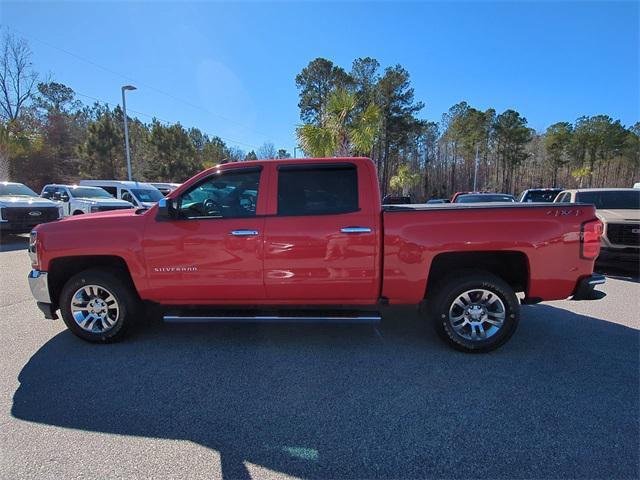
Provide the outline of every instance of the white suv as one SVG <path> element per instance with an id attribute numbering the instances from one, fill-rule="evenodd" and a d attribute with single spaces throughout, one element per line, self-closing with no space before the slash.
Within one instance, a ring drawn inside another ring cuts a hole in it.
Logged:
<path id="1" fill-rule="evenodd" d="M 129 202 L 117 199 L 101 188 L 84 186 L 71 185 L 49 184 L 44 187 L 41 194 L 41 197 L 62 202 L 64 216 L 74 215 L 104 211 L 119 209 L 126 209 L 133 208 L 133 205 Z"/>

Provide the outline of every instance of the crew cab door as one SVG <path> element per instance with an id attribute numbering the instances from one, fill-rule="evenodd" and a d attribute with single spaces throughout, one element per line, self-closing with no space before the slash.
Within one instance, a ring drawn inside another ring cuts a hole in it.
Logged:
<path id="1" fill-rule="evenodd" d="M 147 223 L 143 245 L 151 297 L 163 303 L 246 303 L 263 299 L 265 295 L 263 280 L 263 249 L 264 217 L 258 215 L 262 206 L 262 172 L 260 166 L 222 171 L 204 178 L 176 198 L 171 199 L 175 207 L 172 218 L 154 218 Z"/>
<path id="2" fill-rule="evenodd" d="M 360 175 L 356 164 L 347 162 L 309 164 L 297 163 L 279 165 L 274 173 L 276 179 L 273 183 L 276 191 L 271 200 L 276 204 L 275 215 L 267 216 L 265 226 L 265 285 L 267 297 L 272 302 L 327 303 L 333 302 L 361 304 L 377 302 L 379 283 L 378 275 L 379 213 L 374 211 L 367 196 L 371 183 L 367 175 Z"/>

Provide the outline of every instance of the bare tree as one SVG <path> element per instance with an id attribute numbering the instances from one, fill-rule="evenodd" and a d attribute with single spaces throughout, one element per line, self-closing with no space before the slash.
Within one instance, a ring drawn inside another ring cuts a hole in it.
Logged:
<path id="1" fill-rule="evenodd" d="M 257 157 L 260 159 L 273 159 L 277 157 L 277 152 L 275 148 L 273 143 L 267 142 L 258 148 L 257 152 Z"/>
<path id="2" fill-rule="evenodd" d="M 32 68 L 31 56 L 32 52 L 26 41 L 15 37 L 9 33 L 4 33 L 0 47 L 0 118 L 10 122 L 18 118 L 24 105 L 35 92 L 38 75 Z"/>

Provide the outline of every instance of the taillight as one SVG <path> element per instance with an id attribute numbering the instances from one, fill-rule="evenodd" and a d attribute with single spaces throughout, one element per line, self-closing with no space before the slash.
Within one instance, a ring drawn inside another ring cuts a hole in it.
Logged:
<path id="1" fill-rule="evenodd" d="M 581 243 L 581 258 L 594 259 L 600 254 L 600 238 L 603 233 L 603 223 L 597 219 L 583 223 L 581 229 L 581 235 L 580 239 Z"/>

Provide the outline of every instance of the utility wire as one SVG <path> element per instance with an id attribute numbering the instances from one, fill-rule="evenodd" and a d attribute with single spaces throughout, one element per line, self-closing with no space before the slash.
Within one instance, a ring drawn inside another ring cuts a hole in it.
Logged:
<path id="1" fill-rule="evenodd" d="M 141 82 L 127 75 L 104 66 L 84 57 L 62 48 L 30 36 L 26 34 L 22 31 L 13 27 L 6 26 L 24 37 L 53 49 L 60 51 L 77 59 L 87 63 L 114 75 L 118 76 L 138 85 L 140 85 L 191 107 L 200 110 L 241 127 L 248 131 L 259 134 L 264 137 L 269 137 L 262 132 L 258 132 L 235 120 L 213 112 L 201 106 L 178 97 L 170 93 L 143 82 Z M 241 141 L 235 143 L 243 144 Z"/>

